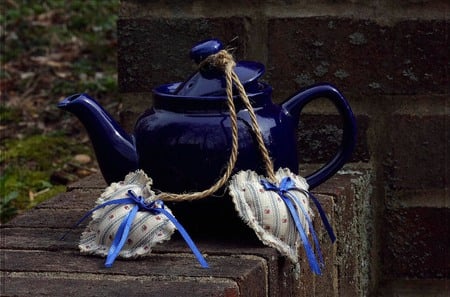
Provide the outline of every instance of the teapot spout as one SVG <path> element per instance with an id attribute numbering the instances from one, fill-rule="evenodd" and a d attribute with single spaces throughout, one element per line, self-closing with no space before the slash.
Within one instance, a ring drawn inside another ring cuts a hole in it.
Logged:
<path id="1" fill-rule="evenodd" d="M 86 129 L 91 140 L 100 169 L 104 178 L 107 183 L 116 182 L 122 180 L 131 171 L 138 169 L 138 160 L 134 142 L 134 137 L 125 132 L 111 116 L 108 112 L 101 107 L 97 102 L 86 94 L 76 94 L 66 98 L 58 104 L 59 108 L 73 113 L 82 123 Z"/>

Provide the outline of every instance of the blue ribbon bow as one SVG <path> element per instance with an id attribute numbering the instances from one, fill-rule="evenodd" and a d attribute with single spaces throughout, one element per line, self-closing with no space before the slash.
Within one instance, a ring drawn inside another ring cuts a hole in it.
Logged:
<path id="1" fill-rule="evenodd" d="M 335 235 L 319 202 L 312 194 L 307 191 L 299 189 L 295 186 L 295 184 L 290 177 L 284 177 L 281 181 L 279 187 L 263 179 L 261 183 L 264 187 L 267 190 L 276 192 L 280 196 L 287 206 L 292 218 L 293 219 L 300 236 L 312 271 L 317 274 L 321 274 L 320 266 L 323 266 L 323 259 L 316 233 L 314 230 L 311 219 L 307 212 L 304 208 L 303 205 L 296 196 L 289 192 L 291 190 L 297 190 L 308 194 L 311 198 L 316 206 L 323 222 L 332 242 L 335 242 Z M 319 257 L 320 265 L 317 261 L 313 250 L 309 242 L 305 231 L 300 222 L 300 219 L 296 210 L 291 200 L 293 200 L 300 208 L 308 223 L 308 226 L 313 238 L 317 251 Z"/>
<path id="2" fill-rule="evenodd" d="M 97 210 L 109 205 L 120 204 L 134 204 L 134 206 L 124 219 L 118 229 L 114 239 L 108 252 L 105 264 L 106 267 L 111 267 L 126 242 L 131 226 L 136 215 L 139 210 L 144 211 L 148 211 L 154 214 L 163 214 L 173 223 L 184 239 L 192 251 L 203 268 L 207 268 L 209 267 L 206 261 L 184 228 L 172 214 L 165 209 L 163 201 L 159 200 L 152 201 L 147 204 L 142 196 L 137 196 L 131 189 L 128 192 L 129 197 L 112 200 L 105 202 L 102 204 L 97 206 L 84 215 L 74 226 L 77 226 Z"/>

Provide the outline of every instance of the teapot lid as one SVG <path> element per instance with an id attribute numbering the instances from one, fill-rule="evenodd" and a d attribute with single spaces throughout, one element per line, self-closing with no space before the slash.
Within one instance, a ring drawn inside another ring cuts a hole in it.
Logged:
<path id="1" fill-rule="evenodd" d="M 224 73 L 216 69 L 210 68 L 200 69 L 191 76 L 175 90 L 174 94 L 182 96 L 197 97 L 226 96 L 226 85 Z M 247 61 L 240 61 L 236 63 L 234 70 L 245 89 L 248 93 L 255 93 L 259 91 L 259 87 L 258 78 L 264 74 L 265 68 L 263 64 L 257 62 Z M 223 45 L 218 39 L 209 39 L 198 44 L 191 49 L 190 56 L 198 65 L 209 56 L 217 53 L 223 49 Z"/>

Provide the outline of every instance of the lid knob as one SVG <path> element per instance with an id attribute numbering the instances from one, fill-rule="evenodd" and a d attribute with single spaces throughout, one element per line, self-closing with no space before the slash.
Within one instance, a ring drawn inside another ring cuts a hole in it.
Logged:
<path id="1" fill-rule="evenodd" d="M 209 56 L 217 53 L 221 50 L 223 49 L 223 45 L 221 41 L 217 39 L 210 39 L 203 42 L 202 42 L 193 47 L 190 52 L 190 58 L 192 59 L 198 64 L 200 63 Z"/>
<path id="2" fill-rule="evenodd" d="M 172 93 L 180 96 L 184 96 L 192 98 L 213 97 L 220 97 L 222 98 L 226 96 L 226 89 L 225 78 L 223 70 L 217 69 L 214 67 L 203 67 L 191 75 L 185 82 L 180 84 Z M 233 70 L 248 93 L 254 93 L 260 91 L 260 86 L 258 79 L 264 72 L 265 67 L 261 63 L 248 61 L 239 61 L 235 63 Z M 200 66 L 202 62 L 210 56 L 218 53 L 225 48 L 219 39 L 208 39 L 194 46 L 190 51 L 190 57 Z"/>

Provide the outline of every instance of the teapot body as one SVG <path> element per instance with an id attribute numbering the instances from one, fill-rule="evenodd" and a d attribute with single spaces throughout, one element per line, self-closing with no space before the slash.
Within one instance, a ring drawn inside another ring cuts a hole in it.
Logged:
<path id="1" fill-rule="evenodd" d="M 215 39 L 202 42 L 191 49 L 190 56 L 199 64 L 198 70 L 182 83 L 173 83 L 159 86 L 153 90 L 153 107 L 147 110 L 136 122 L 134 136 L 128 135 L 100 104 L 86 94 L 76 94 L 68 97 L 59 103 L 58 107 L 75 114 L 86 127 L 94 148 L 101 171 L 107 183 L 120 181 L 131 171 L 142 168 L 153 180 L 155 189 L 170 192 L 184 192 L 206 190 L 222 176 L 230 158 L 232 143 L 231 123 L 227 103 L 228 86 L 223 71 L 216 62 L 222 61 L 225 56 L 233 66 L 233 74 L 239 81 L 254 109 L 264 143 L 268 150 L 276 170 L 281 167 L 288 168 L 294 173 L 298 172 L 298 160 L 296 135 L 301 112 L 308 103 L 319 98 L 327 98 L 335 105 L 343 120 L 343 128 L 341 145 L 332 159 L 317 170 L 305 177 L 311 189 L 319 185 L 335 174 L 349 159 L 354 148 L 356 140 L 356 122 L 352 111 L 346 99 L 333 85 L 326 83 L 314 85 L 299 91 L 278 106 L 271 102 L 271 87 L 259 80 L 266 68 L 261 63 L 249 61 L 233 62 L 232 56 L 223 51 L 221 42 Z M 234 101 L 236 106 L 238 119 L 238 157 L 233 171 L 250 170 L 265 176 L 265 165 L 257 144 L 248 111 L 243 107 L 241 98 L 235 96 Z"/>
<path id="2" fill-rule="evenodd" d="M 205 190 L 221 177 L 230 157 L 232 137 L 231 123 L 226 103 L 226 98 L 205 98 L 201 100 L 194 98 L 170 96 L 170 90 L 174 88 L 174 84 L 163 86 L 154 91 L 154 106 L 143 114 L 136 123 L 134 134 L 139 166 L 152 177 L 155 188 L 162 191 L 183 192 Z M 298 159 L 296 149 L 296 134 L 297 122 L 289 116 L 280 111 L 282 107 L 271 103 L 271 87 L 264 86 L 260 92 L 248 95 L 254 103 L 256 116 L 266 145 L 274 162 L 275 167 L 288 167 L 294 172 L 298 172 Z M 251 126 L 251 122 L 247 110 L 235 98 L 238 121 L 238 157 L 234 171 L 251 169 L 261 174 L 265 173 L 264 165 Z"/>

